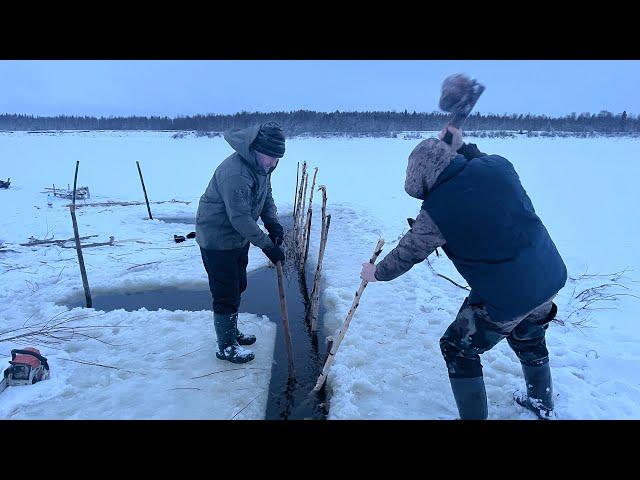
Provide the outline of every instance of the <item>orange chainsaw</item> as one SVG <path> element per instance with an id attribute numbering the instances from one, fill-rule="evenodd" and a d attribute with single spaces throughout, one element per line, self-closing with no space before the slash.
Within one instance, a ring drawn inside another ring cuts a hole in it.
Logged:
<path id="1" fill-rule="evenodd" d="M 11 366 L 5 369 L 3 378 L 0 382 L 0 393 L 10 386 L 30 385 L 49 378 L 50 374 L 50 369 L 47 360 L 36 348 L 29 347 L 23 350 L 17 349 L 11 350 Z"/>

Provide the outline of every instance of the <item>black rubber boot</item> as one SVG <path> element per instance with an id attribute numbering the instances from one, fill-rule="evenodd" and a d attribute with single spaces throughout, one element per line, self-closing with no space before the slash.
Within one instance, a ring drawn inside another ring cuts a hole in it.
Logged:
<path id="1" fill-rule="evenodd" d="M 239 345 L 251 345 L 256 342 L 256 338 L 254 335 L 246 334 L 241 333 L 237 327 L 238 313 L 232 314 L 232 319 L 236 327 L 236 340 Z"/>
<path id="2" fill-rule="evenodd" d="M 549 363 L 548 362 L 542 365 L 532 366 L 522 365 L 523 372 L 527 389 L 526 394 L 523 392 L 514 392 L 514 400 L 520 405 L 535 413 L 538 418 L 544 420 L 551 420 L 556 418 L 554 410 L 553 399 L 552 381 Z"/>
<path id="3" fill-rule="evenodd" d="M 465 378 L 449 378 L 461 420 L 486 420 L 488 416 L 488 411 L 486 393 L 483 377 Z"/>
<path id="4" fill-rule="evenodd" d="M 217 338 L 218 350 L 216 354 L 217 359 L 227 360 L 233 363 L 247 363 L 255 358 L 255 354 L 239 345 L 236 339 L 236 324 L 232 315 L 214 314 L 214 322 Z"/>

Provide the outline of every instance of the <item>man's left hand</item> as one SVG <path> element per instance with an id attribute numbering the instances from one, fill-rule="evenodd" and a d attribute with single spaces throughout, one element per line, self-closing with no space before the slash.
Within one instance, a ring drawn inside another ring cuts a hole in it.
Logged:
<path id="1" fill-rule="evenodd" d="M 370 282 L 374 282 L 379 281 L 375 277 L 376 266 L 373 264 L 368 262 L 362 264 L 362 270 L 360 276 L 361 279 Z"/>
<path id="2" fill-rule="evenodd" d="M 274 223 L 265 225 L 266 230 L 267 229 L 269 237 L 275 246 L 279 246 L 283 243 L 284 235 L 284 230 L 282 226 L 278 223 Z"/>

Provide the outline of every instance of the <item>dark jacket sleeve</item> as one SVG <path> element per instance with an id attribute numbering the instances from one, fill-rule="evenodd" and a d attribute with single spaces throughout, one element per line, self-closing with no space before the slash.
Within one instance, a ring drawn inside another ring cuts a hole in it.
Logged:
<path id="1" fill-rule="evenodd" d="M 262 249 L 273 246 L 273 242 L 269 238 L 260 228 L 251 216 L 251 184 L 252 180 L 242 175 L 236 174 L 225 178 L 224 182 L 219 182 L 218 187 L 224 203 L 227 215 L 233 228 L 254 245 Z"/>
<path id="2" fill-rule="evenodd" d="M 394 279 L 410 270 L 414 265 L 423 261 L 438 247 L 444 245 L 446 242 L 442 234 L 425 209 L 421 209 L 412 227 L 400 240 L 398 244 L 382 261 L 377 264 L 375 274 L 376 279 L 382 281 L 388 281 Z"/>
<path id="3" fill-rule="evenodd" d="M 280 223 L 279 220 L 277 210 L 275 203 L 273 199 L 270 179 L 269 175 L 267 189 L 267 194 L 266 198 L 260 217 L 264 221 L 265 226 L 271 224 Z"/>

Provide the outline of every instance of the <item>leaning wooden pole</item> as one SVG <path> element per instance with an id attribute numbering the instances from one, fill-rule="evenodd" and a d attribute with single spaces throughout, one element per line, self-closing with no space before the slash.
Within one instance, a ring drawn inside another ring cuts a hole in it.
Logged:
<path id="1" fill-rule="evenodd" d="M 293 225 L 294 234 L 293 238 L 297 249 L 298 236 L 299 234 L 300 214 L 302 199 L 303 190 L 304 178 L 306 174 L 306 160 L 302 166 L 300 178 L 300 182 L 298 190 L 298 193 L 294 215 L 294 227 Z"/>
<path id="2" fill-rule="evenodd" d="M 324 232 L 322 236 L 318 261 L 315 274 L 310 303 L 311 307 L 311 329 L 313 332 L 317 331 L 317 327 L 319 311 L 319 299 L 322 264 L 326 246 L 329 228 L 330 227 L 331 215 L 328 215 L 326 221 Z"/>
<path id="3" fill-rule="evenodd" d="M 278 288 L 279 290 L 279 296 L 281 316 L 285 335 L 285 341 L 288 359 L 289 376 L 292 378 L 294 374 L 293 355 L 287 308 L 284 285 L 284 276 L 282 264 L 279 260 L 276 264 Z"/>
<path id="4" fill-rule="evenodd" d="M 326 208 L 327 203 L 326 186 L 320 184 L 318 190 L 322 192 L 322 214 L 320 240 L 320 246 L 313 283 L 310 304 L 310 318 L 312 331 L 315 331 L 317 327 L 317 322 L 319 294 L 319 289 L 323 259 L 327 239 L 328 232 Z"/>
<path id="5" fill-rule="evenodd" d="M 144 194 L 147 207 L 149 216 L 149 219 L 153 219 L 152 216 L 149 203 L 147 194 L 144 182 L 143 177 L 140 166 L 138 161 L 136 161 L 137 167 L 141 181 Z"/>
<path id="6" fill-rule="evenodd" d="M 300 165 L 298 161 L 297 164 L 297 171 L 296 182 L 294 198 L 293 211 L 293 217 L 295 220 L 296 216 L 297 201 L 298 193 L 299 175 Z"/>
<path id="7" fill-rule="evenodd" d="M 304 269 L 308 255 L 308 251 L 310 242 L 311 231 L 312 211 L 312 207 L 315 184 L 318 171 L 318 167 L 315 167 L 314 172 L 310 193 L 309 202 L 307 213 L 306 225 L 303 234 L 304 236 L 302 245 L 304 249 L 302 257 L 301 269 L 304 270 Z"/>
<path id="8" fill-rule="evenodd" d="M 87 308 L 92 308 L 92 300 L 87 276 L 83 257 L 77 222 L 75 212 L 76 191 L 78 170 L 79 166 L 79 161 L 77 161 L 76 165 L 74 181 L 74 185 L 72 203 L 73 204 L 69 206 L 71 215 L 74 233 L 76 248 L 83 285 L 86 301 Z"/>
<path id="9" fill-rule="evenodd" d="M 368 283 L 367 281 L 362 280 L 351 307 L 337 337 L 332 346 L 322 371 L 312 392 L 319 392 L 326 380 L 329 371 L 335 359 L 335 355 L 345 335 L 351 321 L 359 304 L 362 295 Z M 384 240 L 380 239 L 377 244 L 370 260 L 370 264 L 374 264 L 381 251 L 384 244 Z"/>
<path id="10" fill-rule="evenodd" d="M 299 214 L 298 235 L 297 239 L 299 252 L 302 256 L 303 253 L 302 248 L 303 231 L 305 223 L 305 217 L 306 197 L 308 181 L 308 175 L 306 172 L 306 161 L 303 168 L 304 172 L 302 179 L 301 189 L 303 189 L 302 202 L 299 206 Z"/>

